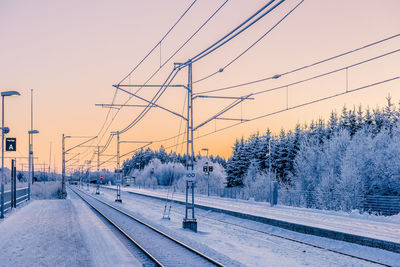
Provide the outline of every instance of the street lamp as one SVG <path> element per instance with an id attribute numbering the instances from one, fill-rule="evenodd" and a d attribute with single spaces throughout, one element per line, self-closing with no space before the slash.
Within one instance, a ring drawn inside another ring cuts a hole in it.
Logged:
<path id="1" fill-rule="evenodd" d="M 29 167 L 28 190 L 28 199 L 30 199 L 31 185 L 33 182 L 33 136 L 31 135 L 36 134 L 40 133 L 39 132 L 38 130 L 30 130 L 29 132 L 28 130 L 29 144 L 29 156 L 28 163 Z"/>
<path id="2" fill-rule="evenodd" d="M 1 213 L 0 218 L 4 218 L 4 135 L 9 132 L 9 129 L 5 127 L 4 126 L 4 97 L 9 96 L 16 96 L 20 95 L 20 93 L 16 91 L 3 91 L 5 92 L 1 92 L 2 100 L 2 148 L 2 160 L 1 179 Z"/>

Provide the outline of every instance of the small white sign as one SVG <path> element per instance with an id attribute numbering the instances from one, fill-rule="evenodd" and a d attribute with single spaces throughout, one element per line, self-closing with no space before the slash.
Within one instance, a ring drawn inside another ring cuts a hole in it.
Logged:
<path id="1" fill-rule="evenodd" d="M 184 180 L 186 181 L 190 181 L 192 182 L 196 180 L 195 173 L 194 171 L 187 170 L 185 173 Z"/>

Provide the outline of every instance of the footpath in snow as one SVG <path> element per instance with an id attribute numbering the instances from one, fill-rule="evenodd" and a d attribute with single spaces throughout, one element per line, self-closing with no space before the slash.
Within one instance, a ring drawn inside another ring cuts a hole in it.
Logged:
<path id="1" fill-rule="evenodd" d="M 131 254 L 108 227 L 94 214 L 92 210 L 70 191 L 66 200 L 35 200 L 9 213 L 4 220 L 0 220 L 0 266 L 142 266 Z"/>
<path id="2" fill-rule="evenodd" d="M 272 207 L 268 203 L 216 197 L 210 197 L 197 194 L 195 197 L 195 203 L 199 205 L 237 212 L 251 215 L 264 217 L 297 224 L 320 228 L 345 233 L 377 239 L 396 243 L 400 243 L 400 215 L 388 217 L 365 214 L 338 212 L 283 206 L 280 205 Z M 161 190 L 141 189 L 130 187 L 124 187 L 120 190 L 163 198 L 167 197 L 167 190 Z M 175 192 L 173 198 L 179 201 L 185 201 L 185 194 Z M 115 188 L 113 185 L 109 187 Z M 171 196 L 171 191 L 168 195 Z"/>

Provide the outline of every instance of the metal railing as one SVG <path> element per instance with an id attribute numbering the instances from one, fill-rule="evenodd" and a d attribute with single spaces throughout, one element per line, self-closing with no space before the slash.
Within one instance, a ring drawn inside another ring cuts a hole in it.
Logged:
<path id="1" fill-rule="evenodd" d="M 16 189 L 14 196 L 12 190 L 5 191 L 4 194 L 4 211 L 6 211 L 12 208 L 14 208 L 18 205 L 27 200 L 28 200 L 29 196 L 28 186 L 23 188 L 20 188 Z M 0 195 L 1 197 L 1 192 Z"/>
<path id="2" fill-rule="evenodd" d="M 368 195 L 359 195 L 355 194 L 351 195 L 341 194 L 331 192 L 311 191 L 305 191 L 289 189 L 279 189 L 279 203 L 283 205 L 328 210 L 341 210 L 345 211 L 358 210 L 361 212 L 366 212 L 372 214 L 390 216 L 400 213 L 400 196 L 390 196 Z"/>
<path id="3" fill-rule="evenodd" d="M 278 204 L 288 206 L 319 209 L 324 210 L 348 211 L 357 210 L 373 214 L 388 216 L 394 215 L 400 213 L 400 196 L 357 195 L 346 195 L 329 192 L 309 191 L 305 191 L 282 188 L 278 190 Z M 246 200 L 253 199 L 256 201 L 264 201 L 269 202 L 271 198 L 270 186 L 265 186 L 265 188 L 257 190 L 253 189 L 237 187 L 229 188 L 217 188 L 211 187 L 209 191 L 209 196 Z M 135 185 L 129 187 L 140 189 L 149 189 L 163 191 L 171 191 L 183 193 L 185 188 L 179 188 L 175 186 L 162 186 L 148 185 L 142 186 Z M 195 193 L 203 196 L 207 196 L 208 192 L 207 188 L 203 188 L 195 187 Z"/>

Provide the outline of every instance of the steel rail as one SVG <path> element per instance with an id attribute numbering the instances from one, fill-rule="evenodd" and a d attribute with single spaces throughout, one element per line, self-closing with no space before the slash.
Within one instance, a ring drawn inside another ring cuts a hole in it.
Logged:
<path id="1" fill-rule="evenodd" d="M 87 204 L 92 208 L 95 210 L 104 218 L 111 224 L 120 232 L 130 241 L 136 246 L 144 253 L 153 261 L 159 266 L 165 266 L 159 262 L 153 255 L 144 248 L 135 240 L 127 233 L 122 229 L 114 222 L 98 209 L 91 204 L 84 198 L 78 193 L 75 190 L 68 186 L 73 192 L 77 195 Z"/>
<path id="2" fill-rule="evenodd" d="M 287 237 L 277 234 L 260 230 L 245 226 L 235 223 L 229 222 L 222 220 L 203 215 L 198 214 L 197 216 L 205 218 L 211 220 L 218 221 L 218 222 L 230 225 L 252 231 L 268 235 L 274 237 L 286 240 L 304 245 L 327 251 L 345 256 L 357 259 L 378 265 L 390 267 L 391 265 L 364 258 L 359 256 L 353 255 L 343 252 L 328 248 L 323 247 L 318 245 L 303 241 L 297 240 L 293 238 Z M 181 203 L 174 202 L 177 204 L 182 205 Z M 151 198 L 153 197 L 151 196 L 147 196 Z"/>
<path id="3" fill-rule="evenodd" d="M 297 243 L 324 250 L 334 253 L 353 258 L 368 262 L 383 266 L 388 266 L 388 267 L 392 266 L 390 265 L 372 260 L 342 252 L 332 249 L 327 248 L 317 245 L 303 241 L 298 240 L 291 238 L 268 232 L 251 228 L 246 226 L 241 225 L 234 223 L 228 222 L 223 220 L 212 218 L 208 216 L 198 214 L 197 216 L 207 218 L 207 219 L 216 221 L 234 226 L 264 234 L 275 237 L 283 239 Z"/>
<path id="4" fill-rule="evenodd" d="M 177 244 L 183 247 L 197 255 L 205 259 L 214 265 L 224 267 L 225 265 L 213 259 L 199 251 L 180 241 L 167 234 L 156 228 L 148 224 L 128 213 L 120 209 L 115 207 L 104 201 L 96 197 L 90 195 L 78 189 L 82 193 L 115 210 L 119 212 L 141 224 L 172 241 Z M 160 266 L 164 266 L 149 252 L 141 246 L 131 237 L 125 232 L 116 225 L 112 220 L 107 217 L 91 204 L 73 189 L 70 186 L 69 188 L 79 196 L 90 206 L 97 211 L 106 219 L 111 223 L 120 231 L 139 247 L 140 249 Z"/>

